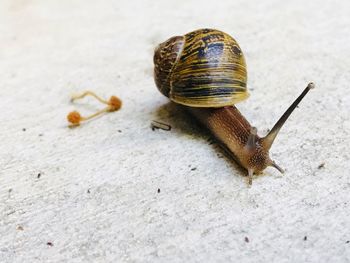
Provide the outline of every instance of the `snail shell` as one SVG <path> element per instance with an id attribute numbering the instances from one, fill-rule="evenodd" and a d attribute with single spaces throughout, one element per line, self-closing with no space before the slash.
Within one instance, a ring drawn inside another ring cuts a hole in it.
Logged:
<path id="1" fill-rule="evenodd" d="M 175 36 L 160 44 L 155 51 L 154 60 L 155 67 L 154 74 L 156 84 L 161 93 L 177 103 L 194 107 L 222 107 L 232 105 L 247 98 L 249 95 L 247 91 L 247 73 L 245 59 L 243 53 L 238 44 L 232 37 L 225 33 L 218 30 L 210 29 L 201 29 L 189 33 L 183 36 Z"/>

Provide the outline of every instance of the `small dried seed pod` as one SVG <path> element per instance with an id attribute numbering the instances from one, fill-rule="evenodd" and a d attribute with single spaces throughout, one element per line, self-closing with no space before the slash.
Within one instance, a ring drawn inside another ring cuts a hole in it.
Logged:
<path id="1" fill-rule="evenodd" d="M 117 97 L 115 96 L 111 96 L 109 100 L 107 101 L 103 99 L 98 96 L 93 92 L 90 91 L 86 91 L 79 95 L 72 96 L 71 101 L 73 102 L 76 100 L 81 99 L 87 96 L 91 96 L 93 97 L 102 103 L 107 105 L 108 106 L 103 109 L 98 111 L 91 115 L 87 117 L 85 117 L 81 116 L 79 112 L 75 111 L 70 112 L 67 116 L 67 119 L 70 124 L 69 127 L 74 127 L 78 126 L 82 123 L 81 122 L 89 120 L 106 112 L 112 112 L 116 111 L 120 109 L 122 105 L 122 101 Z"/>

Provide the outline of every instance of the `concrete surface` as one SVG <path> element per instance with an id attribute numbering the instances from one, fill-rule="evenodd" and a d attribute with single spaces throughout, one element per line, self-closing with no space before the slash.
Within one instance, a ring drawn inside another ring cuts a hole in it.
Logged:
<path id="1" fill-rule="evenodd" d="M 219 1 L 104 1 L 2 0 L 0 4 L 0 140 L 0 262 L 350 262 L 349 131 L 350 5 L 348 1 Z M 171 36 L 203 27 L 218 28 L 233 35 L 239 42 L 246 56 L 249 74 L 250 100 L 237 105 L 250 122 L 259 128 L 261 134 L 267 131 L 310 80 L 318 87 L 308 95 L 283 129 L 271 151 L 274 159 L 288 171 L 282 176 L 272 169 L 267 169 L 264 175 L 254 179 L 253 188 L 248 188 L 244 174 L 216 145 L 208 142 L 210 136 L 156 90 L 152 76 L 153 65 L 152 58 L 155 45 Z M 115 94 L 124 100 L 122 111 L 106 115 L 77 129 L 67 129 L 65 116 L 70 110 L 78 109 L 85 115 L 102 107 L 90 98 L 73 105 L 69 103 L 69 95 L 90 88 L 105 97 Z M 150 130 L 150 120 L 159 120 L 173 125 L 171 132 Z"/>

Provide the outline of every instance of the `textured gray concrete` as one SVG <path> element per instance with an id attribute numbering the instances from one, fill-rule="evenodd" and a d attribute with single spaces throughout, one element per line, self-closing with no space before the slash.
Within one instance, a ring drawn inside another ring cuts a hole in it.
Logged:
<path id="1" fill-rule="evenodd" d="M 99 1 L 1 0 L 0 5 L 0 231 L 0 262 L 350 262 L 349 133 L 350 5 L 348 1 L 202 1 Z M 259 128 L 260 135 L 267 131 L 310 80 L 318 87 L 308 95 L 283 129 L 271 151 L 273 157 L 286 171 L 284 177 L 271 168 L 255 179 L 252 187 L 248 189 L 244 173 L 215 145 L 208 142 L 210 136 L 156 90 L 152 76 L 153 64 L 152 59 L 154 46 L 169 37 L 203 27 L 217 28 L 235 36 L 247 58 L 251 98 L 237 106 L 250 122 Z M 65 115 L 76 108 L 86 115 L 102 106 L 90 98 L 73 105 L 69 103 L 69 95 L 90 88 L 105 97 L 115 94 L 124 100 L 122 111 L 106 115 L 77 129 L 67 129 Z M 149 129 L 151 120 L 158 120 L 171 124 L 173 128 L 170 132 Z"/>

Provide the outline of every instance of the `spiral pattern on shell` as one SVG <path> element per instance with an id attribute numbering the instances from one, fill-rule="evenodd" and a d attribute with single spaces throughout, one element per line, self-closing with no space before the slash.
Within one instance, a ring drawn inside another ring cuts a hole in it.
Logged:
<path id="1" fill-rule="evenodd" d="M 214 29 L 201 29 L 189 33 L 183 36 L 179 36 L 173 37 L 158 46 L 155 51 L 154 60 L 155 68 L 154 72 L 156 85 L 160 91 L 174 102 L 189 106 L 198 107 L 220 107 L 232 105 L 247 98 L 249 95 L 246 88 L 247 78 L 246 66 L 244 56 L 238 44 L 232 37 L 225 33 Z"/>

